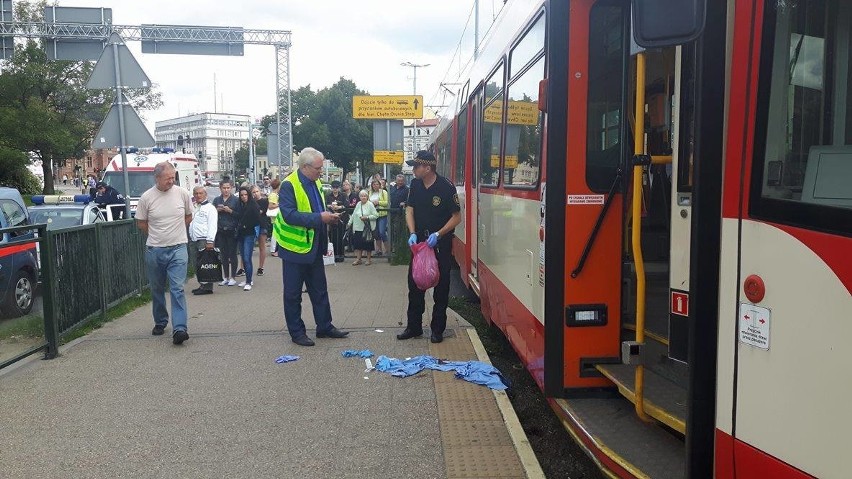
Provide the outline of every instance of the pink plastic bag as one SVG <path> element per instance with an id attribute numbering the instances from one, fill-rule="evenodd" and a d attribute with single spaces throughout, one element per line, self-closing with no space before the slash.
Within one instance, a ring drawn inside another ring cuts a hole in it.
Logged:
<path id="1" fill-rule="evenodd" d="M 425 241 L 411 246 L 413 256 L 412 269 L 412 276 L 417 287 L 424 291 L 437 285 L 440 278 L 440 274 L 437 260 L 433 249 L 429 247 Z"/>

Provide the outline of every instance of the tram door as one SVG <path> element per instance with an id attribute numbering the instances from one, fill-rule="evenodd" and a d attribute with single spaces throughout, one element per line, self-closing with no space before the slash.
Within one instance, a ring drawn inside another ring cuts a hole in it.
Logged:
<path id="1" fill-rule="evenodd" d="M 469 233 L 468 242 L 470 246 L 470 278 L 476 282 L 478 288 L 479 277 L 478 272 L 479 226 L 481 222 L 479 215 L 480 206 L 479 175 L 479 159 L 482 153 L 482 126 L 480 120 L 482 113 L 483 88 L 481 86 L 473 95 L 471 103 L 471 115 L 470 124 L 472 161 L 469 162 L 471 166 L 471 191 L 470 212 L 471 224 L 467 229 Z"/>

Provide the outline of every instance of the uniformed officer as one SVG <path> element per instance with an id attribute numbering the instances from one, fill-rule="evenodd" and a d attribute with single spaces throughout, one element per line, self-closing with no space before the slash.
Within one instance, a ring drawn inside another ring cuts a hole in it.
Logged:
<path id="1" fill-rule="evenodd" d="M 409 246 L 424 240 L 435 251 L 441 277 L 433 292 L 434 303 L 431 326 L 431 342 L 440 343 L 443 339 L 443 335 L 446 325 L 452 255 L 452 236 L 454 229 L 461 221 L 459 200 L 455 188 L 450 181 L 436 173 L 437 163 L 433 154 L 425 150 L 417 151 L 414 159 L 405 162 L 413 168 L 414 178 L 411 183 L 406 203 L 406 222 L 410 235 Z M 412 267 L 410 263 L 408 274 L 408 295 L 407 326 L 403 332 L 397 335 L 397 339 L 402 340 L 422 336 L 422 316 L 425 310 L 425 292 L 418 288 L 412 277 Z"/>

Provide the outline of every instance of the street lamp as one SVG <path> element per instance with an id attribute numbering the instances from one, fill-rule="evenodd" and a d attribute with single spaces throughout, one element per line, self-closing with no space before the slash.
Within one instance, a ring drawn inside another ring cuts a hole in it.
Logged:
<path id="1" fill-rule="evenodd" d="M 417 73 L 417 68 L 421 68 L 430 66 L 430 64 L 417 64 L 410 62 L 403 62 L 399 65 L 413 68 L 413 93 L 416 97 L 417 91 L 416 85 Z M 416 153 L 417 149 L 417 120 L 415 117 L 412 124 L 412 154 L 411 158 L 413 159 Z"/>

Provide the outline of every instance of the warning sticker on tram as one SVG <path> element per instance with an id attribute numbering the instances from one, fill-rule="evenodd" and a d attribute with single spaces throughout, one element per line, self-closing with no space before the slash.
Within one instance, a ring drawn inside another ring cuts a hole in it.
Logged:
<path id="1" fill-rule="evenodd" d="M 537 125 L 539 118 L 538 104 L 535 102 L 530 102 L 510 100 L 508 103 L 508 111 L 507 124 L 512 125 Z M 502 119 L 503 110 L 501 102 L 494 102 L 485 109 L 485 123 L 500 123 Z"/>
<path id="2" fill-rule="evenodd" d="M 739 314 L 739 341 L 741 342 L 761 349 L 768 350 L 770 343 L 770 322 L 771 312 L 769 309 L 748 303 L 741 303 Z"/>
<path id="3" fill-rule="evenodd" d="M 595 195 L 591 194 L 585 195 L 572 195 L 568 194 L 567 197 L 567 205 L 603 205 L 605 200 L 604 195 Z"/>

